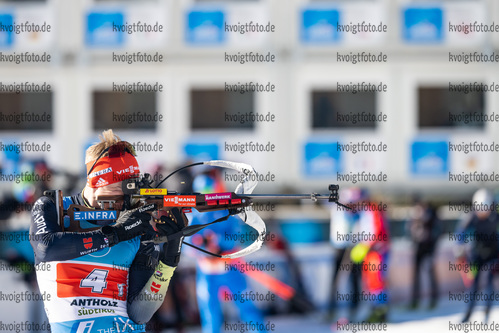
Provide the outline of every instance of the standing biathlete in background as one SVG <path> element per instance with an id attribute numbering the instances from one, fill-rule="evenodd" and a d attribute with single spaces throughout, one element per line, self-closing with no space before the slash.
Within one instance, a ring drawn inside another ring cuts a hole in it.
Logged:
<path id="1" fill-rule="evenodd" d="M 351 288 L 347 288 L 354 295 L 358 295 L 360 292 L 361 269 L 358 263 L 354 264 L 350 259 L 350 253 L 354 245 L 351 235 L 360 231 L 359 226 L 360 212 L 352 210 L 336 205 L 331 205 L 330 241 L 334 249 L 334 273 L 332 281 L 329 303 L 329 308 L 328 319 L 334 319 L 338 307 L 337 300 L 339 291 L 338 284 L 340 272 L 343 270 L 349 273 L 349 278 L 351 282 Z M 346 202 L 351 203 L 355 203 L 361 200 L 361 190 L 353 188 L 341 190 L 340 197 Z M 358 309 L 359 299 L 353 296 L 352 301 L 349 305 L 349 311 L 348 320 L 351 322 L 355 320 L 355 316 Z M 348 270 L 342 269 L 341 271 L 342 266 L 352 268 Z"/>
<path id="2" fill-rule="evenodd" d="M 435 251 L 438 239 L 440 233 L 439 228 L 439 222 L 436 209 L 428 202 L 424 202 L 419 198 L 415 198 L 411 217 L 408 221 L 407 225 L 410 232 L 411 239 L 415 248 L 414 258 L 413 285 L 411 298 L 410 309 L 415 309 L 419 306 L 420 292 L 420 273 L 425 259 L 429 260 L 429 267 L 427 273 L 429 275 L 431 291 L 430 309 L 435 308 L 438 301 L 438 283 L 436 274 L 435 255 Z"/>
<path id="3" fill-rule="evenodd" d="M 221 299 L 231 298 L 235 295 L 245 294 L 249 290 L 249 286 L 243 273 L 238 270 L 232 269 L 227 270 L 227 265 L 231 263 L 230 259 L 223 259 L 202 254 L 195 252 L 197 265 L 196 292 L 203 333 L 218 333 L 222 331 L 224 320 L 222 309 Z M 231 217 L 226 222 L 213 224 L 191 237 L 192 243 L 214 253 L 232 253 L 237 244 L 233 236 L 244 233 L 239 218 Z M 243 323 L 263 324 L 264 319 L 261 312 L 250 299 L 239 299 L 234 302 L 239 311 L 239 316 Z M 193 182 L 193 191 L 202 193 L 226 192 L 222 182 L 215 175 L 201 174 L 196 177 Z M 218 211 L 192 214 L 191 225 L 210 223 L 217 219 L 227 215 L 228 211 Z M 265 332 L 258 329 L 253 332 Z M 246 232 L 251 232 L 249 226 Z M 211 171 L 215 173 L 216 169 Z"/>
<path id="4" fill-rule="evenodd" d="M 388 224 L 385 215 L 378 205 L 370 202 L 367 191 L 362 190 L 362 205 L 357 207 L 360 214 L 358 225 L 363 235 L 359 241 L 353 248 L 350 253 L 351 260 L 355 264 L 361 264 L 362 270 L 362 280 L 365 291 L 372 300 L 371 312 L 366 321 L 369 322 L 386 322 L 388 313 L 388 295 L 387 290 L 389 247 L 389 235 Z"/>
<path id="5" fill-rule="evenodd" d="M 472 198 L 473 212 L 462 219 L 457 230 L 456 234 L 461 234 L 464 242 L 465 234 L 472 236 L 472 246 L 469 263 L 472 271 L 476 272 L 470 294 L 470 300 L 468 304 L 468 310 L 461 322 L 466 322 L 470 320 L 478 294 L 479 281 L 482 274 L 486 274 L 487 280 L 488 297 L 485 312 L 485 322 L 488 321 L 493 299 L 494 291 L 493 279 L 498 262 L 499 215 L 495 209 L 496 205 L 490 192 L 484 188 L 476 191 Z M 456 247 L 456 251 L 459 252 L 456 257 L 464 257 L 464 252 L 462 247 Z"/>
<path id="6" fill-rule="evenodd" d="M 32 211 L 32 220 L 30 230 L 30 241 L 35 254 L 35 264 L 40 291 L 50 296 L 44 303 L 52 332 L 102 333 L 107 332 L 145 332 L 145 325 L 162 303 L 170 280 L 179 261 L 182 239 L 159 245 L 141 243 L 142 240 L 150 239 L 156 235 L 170 235 L 184 228 L 188 221 L 179 209 L 172 209 L 176 222 L 165 216 L 160 217 L 163 224 L 156 224 L 157 233 L 151 225 L 150 206 L 121 212 L 117 220 L 79 221 L 84 232 L 63 231 L 57 218 L 57 210 L 52 198 L 45 196 L 37 200 Z M 140 175 L 134 147 L 117 136 L 110 129 L 103 132 L 100 142 L 88 148 L 86 152 L 87 184 L 81 193 L 63 198 L 64 210 L 72 203 L 100 210 L 97 197 L 103 195 L 118 195 L 114 208 L 119 213 L 123 206 L 122 180 Z M 65 216 L 65 228 L 69 227 L 69 218 Z"/>

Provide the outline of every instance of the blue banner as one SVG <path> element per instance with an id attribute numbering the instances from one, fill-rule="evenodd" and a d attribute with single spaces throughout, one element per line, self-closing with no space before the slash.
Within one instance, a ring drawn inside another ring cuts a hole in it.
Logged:
<path id="1" fill-rule="evenodd" d="M 406 42 L 413 43 L 442 43 L 444 38 L 443 25 L 443 10 L 440 8 L 422 8 L 414 7 L 412 8 L 406 8 L 403 12 L 403 38 Z"/>
<path id="2" fill-rule="evenodd" d="M 219 10 L 193 10 L 187 13 L 186 41 L 190 44 L 199 45 L 222 44 L 225 40 L 224 26 L 225 22 L 225 15 L 223 11 Z"/>
<path id="3" fill-rule="evenodd" d="M 214 160 L 219 160 L 219 148 L 218 144 L 214 143 L 187 143 L 184 147 L 185 154 L 191 159 L 196 162 Z"/>
<path id="4" fill-rule="evenodd" d="M 12 14 L 4 13 L 5 14 L 0 14 L 0 47 L 10 47 L 13 45 L 14 41 L 14 32 L 12 31 L 8 31 L 13 24 L 13 16 Z"/>
<path id="5" fill-rule="evenodd" d="M 334 142 L 309 142 L 305 144 L 304 151 L 305 149 L 304 156 L 305 156 L 304 163 L 304 174 L 307 176 L 335 176 L 337 172 L 342 172 L 341 163 L 341 157 L 340 152 L 337 148 L 337 141 Z"/>
<path id="6" fill-rule="evenodd" d="M 411 145 L 411 171 L 412 175 L 439 176 L 446 176 L 449 171 L 449 162 L 448 141 L 423 141 L 415 140 Z"/>
<path id="7" fill-rule="evenodd" d="M 340 39 L 340 35 L 337 29 L 337 25 L 340 20 L 340 14 L 338 10 L 332 9 L 307 9 L 302 12 L 301 39 L 303 43 L 335 43 Z"/>
<path id="8" fill-rule="evenodd" d="M 87 46 L 98 47 L 112 47 L 121 46 L 125 43 L 124 34 L 116 29 L 113 29 L 113 26 L 122 25 L 124 24 L 124 14 L 120 12 L 116 12 L 112 13 L 108 12 L 92 12 L 87 15 L 87 25 L 85 35 L 85 42 Z"/>

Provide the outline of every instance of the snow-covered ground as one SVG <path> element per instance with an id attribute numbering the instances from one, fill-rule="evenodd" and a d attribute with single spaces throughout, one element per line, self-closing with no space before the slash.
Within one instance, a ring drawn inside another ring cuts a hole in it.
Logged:
<path id="1" fill-rule="evenodd" d="M 492 330 L 486 330 L 477 326 L 484 320 L 483 303 L 478 303 L 471 319 L 472 327 L 456 326 L 451 326 L 459 323 L 465 312 L 467 304 L 460 302 L 449 301 L 447 297 L 442 297 L 437 307 L 430 311 L 425 308 L 426 303 L 422 302 L 421 309 L 410 311 L 400 305 L 393 305 L 390 310 L 389 317 L 389 322 L 386 327 L 386 332 L 409 333 L 413 332 L 422 333 L 455 331 L 462 332 L 499 331 L 499 306 L 495 306 L 490 314 L 489 325 L 493 322 L 498 325 Z M 324 315 L 320 313 L 316 313 L 306 316 L 295 315 L 289 316 L 272 316 L 264 319 L 274 325 L 274 332 L 302 332 L 307 333 L 354 332 L 356 327 L 352 325 L 342 326 L 343 321 L 339 321 L 340 327 L 336 321 L 329 322 L 324 319 Z M 9 331 L 1 323 L 20 323 L 30 319 L 30 306 L 33 306 L 32 302 L 22 301 L 18 303 L 10 301 L 0 300 L 0 331 Z M 18 275 L 14 272 L 8 271 L 0 271 L 1 293 L 17 293 L 26 290 L 26 284 L 18 279 Z M 369 310 L 368 305 L 363 304 L 358 314 L 357 318 L 364 318 Z M 231 329 L 225 332 L 254 332 L 246 329 L 240 326 L 237 330 Z M 185 330 L 190 333 L 200 333 L 201 329 L 197 327 L 192 327 Z M 339 317 L 346 315 L 346 310 L 339 310 Z M 369 330 L 357 329 L 360 332 Z M 168 330 L 164 332 L 173 332 L 173 330 Z M 45 319 L 36 319 L 44 322 Z M 376 331 L 380 329 L 375 327 Z"/>
<path id="2" fill-rule="evenodd" d="M 324 320 L 324 316 L 317 314 L 306 316 L 285 316 L 269 317 L 265 319 L 276 326 L 274 332 L 299 333 L 320 333 L 343 332 L 369 332 L 418 333 L 438 333 L 454 331 L 455 332 L 495 332 L 499 331 L 499 307 L 495 306 L 491 311 L 488 323 L 488 329 L 477 326 L 484 323 L 484 306 L 480 305 L 476 306 L 469 324 L 471 327 L 460 324 L 466 310 L 466 304 L 441 300 L 440 304 L 434 309 L 430 311 L 423 308 L 415 311 L 410 311 L 400 307 L 394 307 L 390 310 L 389 321 L 386 325 L 386 330 L 378 325 L 370 327 L 366 330 L 350 325 L 341 325 L 346 322 L 342 321 L 332 323 Z M 185 331 L 192 333 L 201 333 L 201 328 L 192 328 Z M 244 333 L 253 331 L 231 330 L 226 330 L 223 332 L 237 332 Z M 367 312 L 365 308 L 363 313 L 358 313 L 360 317 Z M 167 330 L 163 332 L 175 332 L 172 330 Z M 491 331 L 491 325 L 494 325 Z"/>

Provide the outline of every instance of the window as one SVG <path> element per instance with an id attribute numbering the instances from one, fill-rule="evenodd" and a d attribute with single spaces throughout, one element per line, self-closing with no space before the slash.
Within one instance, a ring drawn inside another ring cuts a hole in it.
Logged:
<path id="1" fill-rule="evenodd" d="M 418 87 L 418 123 L 420 128 L 451 127 L 461 127 L 484 128 L 484 122 L 481 116 L 485 114 L 484 103 L 484 93 L 475 91 L 464 93 L 465 92 L 449 91 L 449 87 Z M 470 118 L 473 114 L 474 117 Z"/>
<path id="2" fill-rule="evenodd" d="M 363 128 L 374 129 L 377 122 L 375 118 L 376 114 L 376 97 L 374 92 L 358 92 L 354 94 L 350 92 L 339 92 L 332 90 L 314 90 L 312 93 L 312 129 L 339 128 Z"/>
<path id="3" fill-rule="evenodd" d="M 156 129 L 156 123 L 165 120 L 156 110 L 156 93 L 135 93 L 130 94 L 118 92 L 104 91 L 93 91 L 93 126 L 94 130 L 104 130 L 109 128 L 118 129 Z"/>
<path id="4" fill-rule="evenodd" d="M 53 111 L 52 113 L 53 103 L 52 92 L 36 93 L 20 93 L 18 94 L 14 93 L 0 93 L 0 113 L 1 117 L 0 126 L 0 130 L 21 130 L 25 131 L 38 130 L 52 130 L 53 126 Z"/>
<path id="5" fill-rule="evenodd" d="M 246 118 L 246 115 L 251 116 L 251 112 L 255 113 L 254 106 L 254 99 L 253 92 L 238 93 L 230 92 L 220 89 L 213 89 L 209 90 L 199 89 L 193 89 L 190 94 L 191 116 L 191 129 L 224 129 L 237 128 L 254 129 L 254 122 Z"/>

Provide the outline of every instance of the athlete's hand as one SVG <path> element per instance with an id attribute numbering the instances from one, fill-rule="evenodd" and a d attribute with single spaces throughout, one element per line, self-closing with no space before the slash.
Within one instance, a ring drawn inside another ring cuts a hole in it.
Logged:
<path id="1" fill-rule="evenodd" d="M 145 206 L 126 211 L 121 214 L 117 220 L 115 225 L 102 227 L 103 234 L 108 237 L 110 247 L 115 245 L 120 242 L 132 239 L 147 232 L 150 228 L 152 231 L 152 227 L 149 222 L 151 218 L 151 215 L 147 213 L 156 209 L 156 205 L 153 204 Z"/>
<path id="2" fill-rule="evenodd" d="M 156 228 L 158 231 L 158 236 L 166 241 L 168 236 L 175 234 L 179 232 L 187 226 L 188 220 L 184 213 L 178 208 L 173 208 L 168 212 L 170 212 L 169 216 L 160 216 L 161 223 L 156 224 Z M 181 249 L 184 236 L 178 235 L 180 236 L 170 240 L 163 245 L 163 255 L 160 260 L 167 265 L 172 267 L 176 267 L 180 259 Z"/>

